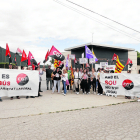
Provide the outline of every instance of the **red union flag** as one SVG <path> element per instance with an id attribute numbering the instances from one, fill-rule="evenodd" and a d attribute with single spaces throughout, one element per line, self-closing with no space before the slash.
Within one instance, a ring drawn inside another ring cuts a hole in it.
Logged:
<path id="1" fill-rule="evenodd" d="M 132 64 L 132 60 L 128 58 L 126 65 Z"/>
<path id="2" fill-rule="evenodd" d="M 23 51 L 21 59 L 21 62 L 25 61 L 26 59 L 27 61 L 27 56 L 24 50 Z"/>
<path id="3" fill-rule="evenodd" d="M 47 61 L 49 54 L 49 49 L 45 57 L 46 62 Z"/>
<path id="4" fill-rule="evenodd" d="M 11 56 L 9 48 L 8 43 L 6 43 L 6 51 L 5 55 L 6 57 L 8 55 L 10 58 Z"/>
<path id="5" fill-rule="evenodd" d="M 53 45 L 49 53 L 49 55 L 57 55 L 61 54 Z"/>
<path id="6" fill-rule="evenodd" d="M 116 60 L 118 57 L 118 55 L 114 53 L 112 60 Z"/>
<path id="7" fill-rule="evenodd" d="M 31 65 L 31 60 L 34 59 L 34 58 L 31 52 L 29 50 L 28 59 L 28 65 Z"/>

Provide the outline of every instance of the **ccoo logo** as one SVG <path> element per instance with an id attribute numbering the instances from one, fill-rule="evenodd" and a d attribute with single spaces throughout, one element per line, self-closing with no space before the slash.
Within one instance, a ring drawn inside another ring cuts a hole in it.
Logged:
<path id="1" fill-rule="evenodd" d="M 29 79 L 27 75 L 23 73 L 22 73 L 18 75 L 16 79 L 17 84 L 21 86 L 22 86 L 28 83 L 29 81 Z"/>
<path id="2" fill-rule="evenodd" d="M 134 84 L 131 80 L 127 79 L 123 81 L 122 86 L 127 90 L 131 90 L 134 86 Z"/>

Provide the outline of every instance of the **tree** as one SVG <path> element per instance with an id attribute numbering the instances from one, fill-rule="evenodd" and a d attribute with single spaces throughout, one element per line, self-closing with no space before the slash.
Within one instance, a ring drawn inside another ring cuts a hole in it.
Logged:
<path id="1" fill-rule="evenodd" d="M 53 64 L 54 64 L 54 58 L 51 58 L 50 63 Z"/>
<path id="2" fill-rule="evenodd" d="M 137 65 L 140 65 L 140 54 L 137 50 Z"/>

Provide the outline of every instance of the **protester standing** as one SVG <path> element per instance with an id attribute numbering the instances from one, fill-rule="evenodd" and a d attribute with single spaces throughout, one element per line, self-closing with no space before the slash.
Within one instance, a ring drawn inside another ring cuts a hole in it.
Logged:
<path id="1" fill-rule="evenodd" d="M 83 71 L 81 67 L 79 73 L 79 77 L 80 81 L 79 79 L 80 83 L 80 88 L 82 92 L 82 81 Z"/>
<path id="2" fill-rule="evenodd" d="M 62 76 L 62 80 L 64 91 L 63 95 L 64 93 L 64 97 L 65 96 L 67 92 L 66 87 L 66 82 L 68 79 L 68 75 L 66 70 L 64 68 Z"/>
<path id="3" fill-rule="evenodd" d="M 72 90 L 71 83 L 71 72 L 70 67 L 68 71 L 67 70 L 68 75 L 69 85 L 67 86 L 67 90 Z"/>
<path id="4" fill-rule="evenodd" d="M 48 67 L 49 68 L 45 70 L 44 68 L 44 70 L 46 73 L 46 80 L 47 90 L 49 90 L 49 82 L 50 84 L 50 90 L 52 90 L 52 82 L 51 75 L 53 71 L 51 68 L 50 64 Z"/>
<path id="5" fill-rule="evenodd" d="M 88 76 L 86 70 L 85 68 L 84 73 L 82 77 L 82 86 L 83 94 L 86 93 L 88 93 L 87 87 L 88 83 Z"/>
<path id="6" fill-rule="evenodd" d="M 74 83 L 76 91 L 76 94 L 79 94 L 79 77 L 80 79 L 79 74 L 79 69 L 78 67 L 74 73 Z"/>
<path id="7" fill-rule="evenodd" d="M 94 68 L 93 67 L 92 71 L 91 84 L 93 88 L 93 93 L 96 94 L 96 73 Z"/>
<path id="8" fill-rule="evenodd" d="M 90 73 L 89 68 L 87 68 L 88 81 L 87 88 L 88 94 L 90 94 L 91 81 L 91 71 Z"/>
<path id="9" fill-rule="evenodd" d="M 1 96 L 0 98 L 0 102 L 2 102 Z"/>
<path id="10" fill-rule="evenodd" d="M 9 64 L 9 69 L 12 69 L 12 63 Z M 20 99 L 20 97 L 18 96 L 15 97 L 18 99 Z M 13 96 L 12 95 L 11 100 L 13 100 Z M 14 69 L 17 69 L 15 65 Z"/>
<path id="11" fill-rule="evenodd" d="M 32 70 L 32 66 L 28 66 L 27 70 Z M 31 98 L 35 98 L 35 96 L 31 96 L 29 97 Z M 29 96 L 26 96 L 26 100 L 27 98 L 28 100 Z"/>
<path id="12" fill-rule="evenodd" d="M 55 69 L 57 70 L 55 72 L 54 71 L 52 76 L 54 77 L 54 86 L 52 90 L 52 92 L 53 94 L 56 88 L 57 83 L 58 85 L 58 93 L 60 93 L 60 84 L 62 73 L 59 67 Z"/>

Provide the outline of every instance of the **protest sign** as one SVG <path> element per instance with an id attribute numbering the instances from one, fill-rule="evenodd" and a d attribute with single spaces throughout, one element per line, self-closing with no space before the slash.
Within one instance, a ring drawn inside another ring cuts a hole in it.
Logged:
<path id="1" fill-rule="evenodd" d="M 90 58 L 89 61 L 90 65 L 91 64 L 95 63 L 95 58 Z"/>
<path id="2" fill-rule="evenodd" d="M 38 96 L 39 77 L 39 72 L 37 71 L 25 70 L 9 69 L 0 69 L 0 97 L 6 96 L 10 97 L 15 96 Z"/>
<path id="3" fill-rule="evenodd" d="M 74 60 L 75 60 L 75 54 L 69 54 L 69 59 Z"/>
<path id="4" fill-rule="evenodd" d="M 111 74 L 103 73 L 105 74 L 100 74 L 100 79 L 103 90 L 106 93 L 104 94 L 119 95 L 134 96 L 138 95 L 136 96 L 140 95 L 140 75 L 138 74 L 130 74 L 118 73 L 120 74 L 116 73 L 109 73 Z"/>
<path id="5" fill-rule="evenodd" d="M 88 59 L 86 58 L 79 58 L 79 62 L 80 64 L 84 64 L 88 63 Z"/>

